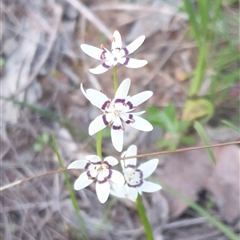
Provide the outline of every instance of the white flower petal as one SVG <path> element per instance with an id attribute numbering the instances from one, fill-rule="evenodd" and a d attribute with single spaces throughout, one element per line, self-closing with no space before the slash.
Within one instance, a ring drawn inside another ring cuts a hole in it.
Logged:
<path id="1" fill-rule="evenodd" d="M 131 82 L 132 81 L 128 78 L 124 80 L 123 80 L 121 84 L 119 86 L 115 94 L 115 96 L 114 100 L 117 99 L 125 99 L 127 97 L 129 90 Z"/>
<path id="2" fill-rule="evenodd" d="M 83 52 L 89 56 L 98 60 L 101 60 L 101 54 L 103 53 L 103 49 L 98 48 L 90 45 L 85 44 L 81 44 L 80 46 Z"/>
<path id="3" fill-rule="evenodd" d="M 105 61 L 105 62 L 94 68 L 89 69 L 89 71 L 93 74 L 101 74 L 109 70 L 109 68 L 113 65 L 112 61 Z"/>
<path id="4" fill-rule="evenodd" d="M 84 160 L 76 160 L 73 162 L 69 164 L 67 168 L 70 169 L 84 169 L 88 162 L 89 161 L 82 159 Z"/>
<path id="5" fill-rule="evenodd" d="M 139 187 L 139 191 L 140 190 L 143 192 L 150 192 L 148 193 L 152 192 L 155 192 L 161 189 L 162 187 L 158 184 L 152 182 L 146 181 L 142 182 L 144 183 Z"/>
<path id="6" fill-rule="evenodd" d="M 125 187 L 126 186 L 120 186 L 114 183 L 111 183 L 110 194 L 118 198 L 125 198 L 127 194 Z"/>
<path id="7" fill-rule="evenodd" d="M 107 200 L 109 196 L 110 190 L 110 186 L 109 182 L 102 183 L 102 184 L 98 182 L 96 184 L 96 193 L 98 198 L 101 203 L 105 203 Z"/>
<path id="8" fill-rule="evenodd" d="M 138 196 L 138 189 L 132 187 L 128 187 L 128 194 L 130 198 L 132 201 L 136 201 L 136 200 Z"/>
<path id="9" fill-rule="evenodd" d="M 122 41 L 121 36 L 119 32 L 120 31 L 115 30 L 113 34 L 113 38 L 111 48 L 112 50 L 117 48 L 121 49 L 122 47 Z"/>
<path id="10" fill-rule="evenodd" d="M 153 92 L 151 91 L 146 91 L 139 93 L 129 98 L 128 101 L 132 103 L 134 107 L 135 106 L 138 106 L 150 98 L 153 94 Z"/>
<path id="11" fill-rule="evenodd" d="M 81 83 L 80 87 L 83 94 L 86 98 L 90 101 L 88 97 L 86 92 L 83 87 L 83 84 Z"/>
<path id="12" fill-rule="evenodd" d="M 87 88 L 86 93 L 88 99 L 91 103 L 93 105 L 99 108 L 100 109 L 102 109 L 103 104 L 108 101 L 110 101 L 108 97 L 106 95 L 99 91 L 92 89 L 88 89 Z"/>
<path id="13" fill-rule="evenodd" d="M 132 156 L 138 155 L 137 154 L 137 146 L 135 145 L 131 145 L 127 150 L 125 156 L 125 157 Z M 123 160 L 124 163 L 122 164 L 123 166 L 132 165 L 136 166 L 137 162 L 137 159 L 136 158 L 133 158 L 129 159 Z"/>
<path id="14" fill-rule="evenodd" d="M 119 59 L 118 62 L 125 66 L 129 68 L 139 68 L 144 66 L 149 62 L 145 60 L 140 60 L 132 58 L 122 57 L 124 58 Z"/>
<path id="15" fill-rule="evenodd" d="M 158 159 L 153 159 L 151 160 L 150 160 L 140 165 L 140 166 L 137 168 L 143 172 L 143 178 L 147 178 L 148 177 L 154 172 L 158 165 L 159 161 Z"/>
<path id="16" fill-rule="evenodd" d="M 89 135 L 91 136 L 98 132 L 106 127 L 105 123 L 103 122 L 102 115 L 101 115 L 97 117 L 90 123 L 89 128 Z"/>
<path id="17" fill-rule="evenodd" d="M 90 185 L 94 180 L 95 179 L 89 179 L 87 175 L 87 172 L 83 172 L 75 182 L 74 185 L 74 189 L 76 190 L 80 190 Z"/>
<path id="18" fill-rule="evenodd" d="M 136 114 L 138 116 L 143 114 L 147 111 L 141 111 L 139 112 L 135 112 L 133 113 L 135 117 Z"/>
<path id="19" fill-rule="evenodd" d="M 110 166 L 114 166 L 118 164 L 118 160 L 115 158 L 111 156 L 107 156 L 109 157 L 104 158 L 104 161 L 108 161 L 107 162 Z"/>
<path id="20" fill-rule="evenodd" d="M 138 116 L 133 114 L 134 115 L 133 118 L 135 121 L 134 123 L 130 123 L 129 125 L 134 128 L 142 131 L 149 132 L 147 131 L 152 131 L 153 127 L 148 121 Z"/>
<path id="21" fill-rule="evenodd" d="M 123 148 L 123 130 L 121 129 L 117 130 L 113 129 L 113 126 L 111 129 L 111 137 L 114 148 L 119 152 L 121 152 Z"/>
<path id="22" fill-rule="evenodd" d="M 143 35 L 139 37 L 133 41 L 133 42 L 126 46 L 126 50 L 127 48 L 128 54 L 126 55 L 130 54 L 136 50 L 141 46 L 144 41 L 146 37 Z"/>
<path id="23" fill-rule="evenodd" d="M 125 181 L 124 176 L 119 171 L 115 170 L 112 169 L 111 172 L 112 170 L 112 175 L 110 179 L 111 181 L 119 186 L 123 186 Z"/>
<path id="24" fill-rule="evenodd" d="M 101 158 L 99 156 L 95 155 L 92 155 L 84 157 L 92 163 L 101 163 Z"/>
<path id="25" fill-rule="evenodd" d="M 135 189 L 131 195 L 131 190 L 127 185 L 121 186 L 115 185 L 117 184 L 112 183 L 111 185 L 110 194 L 111 194 L 116 197 L 119 198 L 126 198 L 132 201 L 136 201 L 136 200 L 138 193 Z"/>

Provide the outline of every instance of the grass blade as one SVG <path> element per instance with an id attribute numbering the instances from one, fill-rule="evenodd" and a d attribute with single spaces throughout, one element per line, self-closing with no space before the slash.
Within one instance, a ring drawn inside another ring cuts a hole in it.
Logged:
<path id="1" fill-rule="evenodd" d="M 240 132 L 240 127 L 237 126 L 226 120 L 225 120 L 220 121 L 227 126 L 239 132 Z"/>
<path id="2" fill-rule="evenodd" d="M 197 212 L 204 217 L 206 217 L 209 222 L 227 236 L 230 240 L 239 240 L 239 238 L 233 231 L 220 221 L 216 218 L 210 214 L 202 207 L 198 204 L 192 201 L 182 194 L 174 189 L 162 183 L 159 183 L 163 188 L 165 190 L 174 196 L 175 196 L 180 199 L 184 202 L 188 204 L 190 208 L 191 208 Z"/>
<path id="3" fill-rule="evenodd" d="M 74 193 L 73 189 L 67 174 L 68 173 L 64 172 L 63 173 L 65 180 L 69 193 L 72 204 L 77 217 L 78 218 L 79 226 L 81 230 L 82 238 L 81 236 L 80 240 L 82 239 L 86 240 L 88 239 L 87 236 L 86 231 L 83 220 L 80 214 L 80 210 Z M 62 160 L 57 147 L 54 135 L 52 133 L 52 140 L 54 151 L 57 156 L 58 161 L 61 168 L 64 168 L 64 166 L 62 162 Z"/>
<path id="4" fill-rule="evenodd" d="M 139 193 L 136 201 L 136 207 L 140 218 L 144 227 L 147 239 L 150 240 L 154 240 L 154 239 L 151 227 L 146 214 L 146 211 L 142 202 L 142 198 L 140 194 Z"/>
<path id="5" fill-rule="evenodd" d="M 205 130 L 201 124 L 199 122 L 195 121 L 194 123 L 194 127 L 197 132 L 199 135 L 201 139 L 205 145 L 209 145 L 210 143 L 210 141 Z M 210 148 L 206 149 L 206 150 L 213 164 L 217 164 L 216 163 L 215 157 L 211 148 Z"/>
<path id="6" fill-rule="evenodd" d="M 194 11 L 192 3 L 191 4 L 190 0 L 184 0 L 184 3 L 185 9 L 187 13 L 189 18 L 189 22 L 193 31 L 194 34 L 197 42 L 198 42 L 198 46 L 202 45 L 201 44 L 201 33 L 199 28 L 199 24 L 197 22 L 197 16 L 198 14 Z"/>

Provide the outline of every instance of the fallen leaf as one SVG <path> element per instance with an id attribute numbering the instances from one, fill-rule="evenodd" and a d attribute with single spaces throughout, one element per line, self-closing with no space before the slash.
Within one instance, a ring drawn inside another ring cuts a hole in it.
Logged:
<path id="1" fill-rule="evenodd" d="M 195 151 L 191 151 L 173 154 L 165 156 L 164 160 L 165 160 L 160 177 L 160 181 L 167 185 L 176 190 L 193 201 L 196 201 L 198 196 L 198 192 L 202 190 L 203 187 L 211 175 L 214 167 L 208 157 L 206 151 L 202 150 L 197 150 Z M 169 205 L 169 214 L 170 218 L 175 218 L 185 211 L 188 206 L 188 204 L 180 199 L 163 190 L 163 195 L 167 198 Z"/>
<path id="2" fill-rule="evenodd" d="M 240 151 L 238 146 L 234 145 L 231 146 L 227 146 L 219 148 L 215 150 L 215 154 L 217 161 L 216 167 L 215 167 L 212 175 L 206 185 L 206 189 L 210 191 L 214 195 L 215 201 L 224 220 L 230 223 L 237 219 L 240 215 L 239 201 L 240 197 L 240 191 L 239 187 L 240 183 L 239 181 L 240 173 Z"/>

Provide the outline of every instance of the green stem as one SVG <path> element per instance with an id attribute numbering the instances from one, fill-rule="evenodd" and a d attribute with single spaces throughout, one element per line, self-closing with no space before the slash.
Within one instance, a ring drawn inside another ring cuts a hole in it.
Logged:
<path id="1" fill-rule="evenodd" d="M 117 73 L 117 69 L 115 65 L 113 68 L 113 76 L 114 88 L 114 92 L 116 92 L 118 87 L 118 82 Z"/>
<path id="2" fill-rule="evenodd" d="M 97 154 L 101 159 L 102 157 L 102 133 L 103 131 L 102 130 L 97 133 L 96 146 L 96 150 Z"/>
<path id="3" fill-rule="evenodd" d="M 202 43 L 200 47 L 198 60 L 196 69 L 194 77 L 191 83 L 191 85 L 189 91 L 189 96 L 191 97 L 197 94 L 200 88 L 204 74 L 204 69 L 206 64 L 207 50 L 207 43 Z"/>
<path id="4" fill-rule="evenodd" d="M 146 213 L 146 211 L 142 202 L 142 198 L 141 195 L 138 195 L 138 197 L 136 203 L 137 210 L 140 218 L 144 227 L 147 239 L 150 240 L 154 240 L 154 239 L 151 227 L 148 220 Z"/>

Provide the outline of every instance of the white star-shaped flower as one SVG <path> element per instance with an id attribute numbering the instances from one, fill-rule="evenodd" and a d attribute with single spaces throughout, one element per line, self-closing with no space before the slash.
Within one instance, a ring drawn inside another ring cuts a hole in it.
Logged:
<path id="1" fill-rule="evenodd" d="M 90 185 L 94 181 L 96 181 L 96 193 L 98 198 L 101 203 L 105 203 L 109 197 L 110 189 L 110 182 L 120 186 L 124 185 L 124 178 L 121 173 L 117 171 L 112 169 L 112 167 L 118 164 L 118 160 L 116 158 L 109 156 L 102 160 L 99 156 L 95 155 L 85 156 L 85 159 L 81 160 L 77 160 L 71 163 L 68 167 L 68 169 L 83 169 L 85 170 L 74 183 L 74 190 L 80 190 Z"/>
<path id="2" fill-rule="evenodd" d="M 138 167 L 136 166 L 137 162 L 137 158 L 133 158 L 131 159 L 121 160 L 121 163 L 126 183 L 124 186 L 118 186 L 115 184 L 111 184 L 111 189 L 110 193 L 115 196 L 119 198 L 127 198 L 133 201 L 136 201 L 138 194 L 142 194 L 142 192 L 148 192 L 148 193 L 157 191 L 163 188 L 159 185 L 155 183 L 144 180 L 148 177 L 156 170 L 159 160 L 157 159 L 153 159 L 146 162 L 142 164 Z M 122 157 L 134 156 L 137 155 L 137 146 L 133 145 L 129 147 L 127 151 L 122 154 Z"/>
<path id="3" fill-rule="evenodd" d="M 89 69 L 90 72 L 94 74 L 100 74 L 106 72 L 111 66 L 115 66 L 119 63 L 127 67 L 132 68 L 139 68 L 145 66 L 148 62 L 145 60 L 141 60 L 130 58 L 127 56 L 132 53 L 136 50 L 141 46 L 145 39 L 143 35 L 139 37 L 130 44 L 123 48 L 122 47 L 122 41 L 120 33 L 116 30 L 113 35 L 112 41 L 111 52 L 102 45 L 101 44 L 101 48 L 99 48 L 89 45 L 85 44 L 81 44 L 81 47 L 82 51 L 91 57 L 92 57 L 103 62 L 101 64 L 95 68 Z"/>
<path id="4" fill-rule="evenodd" d="M 146 111 L 137 112 L 133 113 L 137 106 L 149 99 L 153 95 L 152 91 L 145 91 L 137 94 L 131 97 L 128 94 L 131 82 L 130 79 L 125 79 L 120 85 L 116 91 L 114 99 L 110 100 L 106 95 L 99 91 L 92 89 L 87 89 L 85 92 L 81 84 L 81 89 L 86 98 L 95 106 L 102 110 L 102 114 L 94 119 L 89 126 L 89 135 L 93 135 L 108 126 L 111 126 L 111 137 L 113 145 L 117 151 L 121 152 L 123 147 L 123 142 L 124 124 L 132 127 L 139 130 L 148 132 L 153 129 L 152 125 L 146 120 L 138 116 L 142 114 Z"/>

